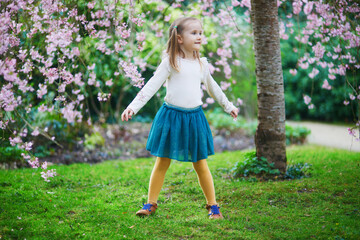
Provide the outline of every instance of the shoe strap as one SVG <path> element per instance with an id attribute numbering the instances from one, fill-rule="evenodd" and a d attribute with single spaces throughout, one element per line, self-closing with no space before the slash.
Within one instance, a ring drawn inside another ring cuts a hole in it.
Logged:
<path id="1" fill-rule="evenodd" d="M 145 204 L 143 202 L 143 208 L 141 209 L 148 210 L 151 212 L 151 207 L 154 205 L 149 203 Z"/>
<path id="2" fill-rule="evenodd" d="M 212 205 L 211 208 L 211 213 L 207 215 L 220 214 L 220 210 L 219 212 L 220 207 L 217 205 Z"/>

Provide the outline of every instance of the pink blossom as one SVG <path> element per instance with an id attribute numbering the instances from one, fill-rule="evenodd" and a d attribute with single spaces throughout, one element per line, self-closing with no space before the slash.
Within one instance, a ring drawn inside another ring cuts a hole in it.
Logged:
<path id="1" fill-rule="evenodd" d="M 304 98 L 304 101 L 307 106 L 311 101 L 311 98 L 307 95 L 306 95 L 302 98 Z"/>
<path id="2" fill-rule="evenodd" d="M 213 98 L 208 97 L 206 100 L 206 103 L 211 104 L 215 102 Z"/>
<path id="3" fill-rule="evenodd" d="M 43 96 L 44 95 L 47 93 L 47 85 L 41 84 L 39 84 L 39 90 L 37 90 L 37 97 L 41 99 Z"/>
<path id="4" fill-rule="evenodd" d="M 130 78 L 135 85 L 133 86 L 141 87 L 144 83 L 144 78 L 142 78 L 140 73 L 137 70 L 136 66 L 130 62 L 122 61 L 120 61 L 119 66 L 121 66 L 123 68 L 126 77 Z"/>
<path id="5" fill-rule="evenodd" d="M 332 89 L 331 85 L 329 85 L 328 81 L 325 79 L 323 83 L 322 88 L 329 90 L 331 90 Z"/>
<path id="6" fill-rule="evenodd" d="M 112 86 L 113 84 L 112 79 L 109 80 L 105 82 L 107 83 L 104 85 L 108 86 Z"/>
<path id="7" fill-rule="evenodd" d="M 302 2 L 300 0 L 296 0 L 292 3 L 293 9 L 293 13 L 296 15 L 300 13 L 302 6 Z"/>
<path id="8" fill-rule="evenodd" d="M 95 68 L 95 63 L 90 66 L 87 66 L 87 69 L 90 70 L 94 70 Z"/>
<path id="9" fill-rule="evenodd" d="M 129 19 L 138 26 L 142 26 L 145 21 L 144 22 L 145 15 L 146 14 L 142 13 L 141 12 L 140 17 L 135 17 L 133 16 Z"/>
<path id="10" fill-rule="evenodd" d="M 165 15 L 164 20 L 165 22 L 169 22 L 171 18 L 171 14 L 170 14 L 166 16 Z"/>
<path id="11" fill-rule="evenodd" d="M 20 134 L 21 137 L 26 137 L 28 132 L 27 128 L 24 128 L 23 132 L 21 133 Z"/>
<path id="12" fill-rule="evenodd" d="M 232 0 L 231 2 L 232 6 L 236 7 L 240 5 L 241 3 L 240 2 L 236 0 Z"/>
<path id="13" fill-rule="evenodd" d="M 46 170 L 48 165 L 46 161 L 42 163 L 41 168 L 45 170 L 45 168 Z"/>
<path id="14" fill-rule="evenodd" d="M 146 39 L 146 35 L 145 32 L 140 32 L 136 33 L 136 40 L 140 42 L 142 42 Z"/>
<path id="15" fill-rule="evenodd" d="M 322 58 L 325 52 L 325 47 L 320 44 L 322 43 L 316 42 L 318 43 L 314 46 L 312 48 L 314 52 L 316 57 L 318 58 Z"/>
<path id="16" fill-rule="evenodd" d="M 84 82 L 80 80 L 82 80 L 82 73 L 80 72 L 81 73 L 76 73 L 73 79 L 73 82 L 79 86 L 80 86 L 80 87 L 84 85 Z"/>
<path id="17" fill-rule="evenodd" d="M 348 132 L 348 134 L 354 137 L 356 137 L 356 135 L 355 130 L 351 128 L 347 128 Z"/>
<path id="18" fill-rule="evenodd" d="M 27 55 L 27 49 L 20 49 L 19 52 L 18 56 L 17 56 L 20 60 L 24 61 Z"/>
<path id="19" fill-rule="evenodd" d="M 307 69 L 309 67 L 309 63 L 307 62 L 303 63 L 300 63 L 299 66 L 300 67 L 303 69 Z"/>
<path id="20" fill-rule="evenodd" d="M 26 142 L 24 145 L 26 151 L 30 151 L 32 148 L 33 142 Z"/>
<path id="21" fill-rule="evenodd" d="M 94 85 L 94 84 L 96 80 L 96 76 L 95 72 L 92 72 L 89 74 L 88 85 Z"/>
<path id="22" fill-rule="evenodd" d="M 313 6 L 314 2 L 307 2 L 304 7 L 304 12 L 307 16 L 308 15 L 311 13 Z"/>
<path id="23" fill-rule="evenodd" d="M 47 70 L 44 74 L 48 79 L 47 79 L 49 84 L 53 84 L 54 81 L 59 78 L 58 71 L 58 69 L 56 68 L 51 68 Z"/>
<path id="24" fill-rule="evenodd" d="M 312 72 L 308 74 L 309 77 L 313 79 L 319 72 L 319 70 L 315 68 L 313 68 Z"/>
<path id="25" fill-rule="evenodd" d="M 81 95 L 78 95 L 77 99 L 80 101 L 84 100 L 85 98 L 83 94 L 79 94 Z"/>
<path id="26" fill-rule="evenodd" d="M 31 134 L 33 136 L 38 136 L 39 134 L 39 132 L 38 127 L 36 127 Z"/>
<path id="27" fill-rule="evenodd" d="M 74 103 L 69 103 L 71 104 L 67 104 L 63 109 L 62 107 L 61 112 L 66 120 L 70 123 L 74 122 L 76 118 L 82 119 L 81 118 L 82 116 L 80 112 L 76 110 L 74 110 Z"/>
<path id="28" fill-rule="evenodd" d="M 21 156 L 26 160 L 31 158 L 31 156 L 27 154 L 23 153 L 21 153 Z"/>
<path id="29" fill-rule="evenodd" d="M 18 136 L 17 136 L 14 138 L 9 137 L 9 139 L 11 146 L 16 146 L 14 145 L 18 144 L 22 143 L 22 141 L 20 137 Z"/>
<path id="30" fill-rule="evenodd" d="M 60 85 L 58 89 L 59 94 L 60 93 L 65 92 L 66 86 L 66 84 L 64 83 Z"/>
<path id="31" fill-rule="evenodd" d="M 328 74 L 328 78 L 332 80 L 336 79 L 335 75 L 332 74 Z"/>
<path id="32" fill-rule="evenodd" d="M 44 112 L 48 109 L 47 108 L 43 103 L 42 105 L 38 107 L 38 111 L 40 112 Z"/>
<path id="33" fill-rule="evenodd" d="M 292 74 L 294 77 L 297 73 L 297 70 L 295 69 L 291 69 L 289 70 L 290 74 Z"/>
<path id="34" fill-rule="evenodd" d="M 53 177 L 57 175 L 55 171 L 57 170 L 53 169 L 50 169 L 52 170 L 48 170 L 47 172 L 41 172 L 41 177 L 45 179 L 44 180 L 47 182 L 50 182 L 50 180 L 48 180 L 48 178 Z"/>
<path id="35" fill-rule="evenodd" d="M 21 98 L 19 95 L 18 99 L 16 99 L 12 90 L 12 84 L 7 84 L 2 87 L 0 94 L 0 107 L 9 112 L 14 110 L 21 102 Z"/>
<path id="36" fill-rule="evenodd" d="M 350 104 L 349 103 L 349 101 L 348 100 L 344 100 L 343 104 L 346 105 Z"/>
<path id="37" fill-rule="evenodd" d="M 7 120 L 3 122 L 3 120 L 0 120 L 0 128 L 2 129 L 6 129 L 7 126 L 9 121 Z"/>
<path id="38" fill-rule="evenodd" d="M 155 36 L 159 38 L 162 37 L 163 37 L 163 31 L 164 30 L 160 29 L 157 31 L 156 32 Z"/>
<path id="39" fill-rule="evenodd" d="M 76 56 L 80 56 L 80 51 L 78 47 L 75 47 L 71 50 L 73 50 L 73 54 Z"/>
<path id="40" fill-rule="evenodd" d="M 215 70 L 215 67 L 211 64 L 209 62 L 208 66 L 210 73 L 213 74 Z"/>
<path id="41" fill-rule="evenodd" d="M 242 65 L 241 64 L 241 62 L 240 61 L 236 59 L 236 60 L 233 61 L 233 65 L 238 66 Z"/>
<path id="42" fill-rule="evenodd" d="M 131 29 L 128 29 L 128 27 L 124 22 L 123 24 L 117 27 L 116 29 L 116 33 L 117 35 L 122 37 L 124 39 L 128 39 L 126 38 L 130 37 Z"/>
<path id="43" fill-rule="evenodd" d="M 318 62 L 318 66 L 319 64 L 322 68 L 326 68 L 327 67 L 327 63 L 325 62 Z"/>
<path id="44" fill-rule="evenodd" d="M 224 68 L 225 78 L 230 79 L 231 77 L 231 71 L 232 73 L 230 66 L 229 65 L 225 65 Z"/>
<path id="45" fill-rule="evenodd" d="M 33 168 L 38 168 L 39 166 L 39 162 L 37 157 L 35 157 L 35 160 L 31 161 L 32 160 L 28 160 L 29 165 Z"/>
<path id="46" fill-rule="evenodd" d="M 338 53 L 341 52 L 341 48 L 339 44 L 335 47 L 333 47 L 335 53 L 336 52 Z"/>
<path id="47" fill-rule="evenodd" d="M 284 22 L 280 22 L 279 25 L 279 30 L 280 38 L 286 40 L 290 37 L 285 33 L 286 28 L 285 30 L 285 26 Z"/>
<path id="48" fill-rule="evenodd" d="M 99 101 L 106 101 L 110 99 L 111 93 L 103 93 L 99 92 L 97 97 Z"/>
<path id="49" fill-rule="evenodd" d="M 75 90 L 74 88 L 72 91 L 72 92 L 75 96 L 76 95 L 80 93 L 82 91 L 79 89 Z"/>
<path id="50" fill-rule="evenodd" d="M 147 64 L 143 59 L 138 57 L 134 57 L 134 64 L 138 66 L 139 67 L 141 71 L 145 71 L 146 70 L 146 66 Z"/>
<path id="51" fill-rule="evenodd" d="M 221 84 L 219 85 L 221 85 L 221 89 L 224 91 L 232 85 L 228 82 L 222 81 L 221 80 Z"/>
<path id="52" fill-rule="evenodd" d="M 87 5 L 87 6 L 89 9 L 93 9 L 96 3 L 97 2 L 89 2 Z"/>

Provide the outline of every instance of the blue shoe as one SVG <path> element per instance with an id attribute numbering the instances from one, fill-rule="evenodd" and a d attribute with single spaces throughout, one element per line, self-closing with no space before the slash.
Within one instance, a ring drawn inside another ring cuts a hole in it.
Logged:
<path id="1" fill-rule="evenodd" d="M 156 205 L 158 204 L 154 204 L 146 203 L 148 204 L 143 204 L 143 208 L 138 211 L 137 211 L 136 215 L 139 216 L 147 216 L 151 214 L 155 213 L 156 210 L 158 206 Z"/>
<path id="2" fill-rule="evenodd" d="M 221 212 L 220 213 L 220 209 L 219 205 L 208 205 L 207 203 L 206 208 L 207 209 L 209 214 L 208 214 L 210 219 L 223 219 L 223 216 Z"/>

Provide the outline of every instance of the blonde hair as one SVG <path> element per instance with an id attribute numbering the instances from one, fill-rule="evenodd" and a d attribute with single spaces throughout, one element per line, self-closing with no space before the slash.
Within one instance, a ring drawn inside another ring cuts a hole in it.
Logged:
<path id="1" fill-rule="evenodd" d="M 186 25 L 185 23 L 189 21 L 198 21 L 201 23 L 199 19 L 192 17 L 183 17 L 176 19 L 171 25 L 169 31 L 169 38 L 167 44 L 167 48 L 166 53 L 168 54 L 169 58 L 170 66 L 179 72 L 180 71 L 179 67 L 177 63 L 177 56 L 181 55 L 185 56 L 184 52 L 182 51 L 178 42 L 178 35 L 181 35 L 184 30 Z M 194 51 L 194 57 L 197 58 L 201 66 L 202 66 L 202 64 L 200 58 L 200 54 L 198 50 Z"/>

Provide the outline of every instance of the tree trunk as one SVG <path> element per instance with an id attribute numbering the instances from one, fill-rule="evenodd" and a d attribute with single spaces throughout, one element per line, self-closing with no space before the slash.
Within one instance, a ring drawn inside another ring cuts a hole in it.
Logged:
<path id="1" fill-rule="evenodd" d="M 267 158 L 268 162 L 273 163 L 277 169 L 284 173 L 286 169 L 286 146 L 285 123 L 285 113 L 284 86 L 281 59 L 277 0 L 251 0 L 251 17 L 253 29 L 256 70 L 258 105 L 258 125 L 255 136 L 255 140 L 257 156 Z"/>

